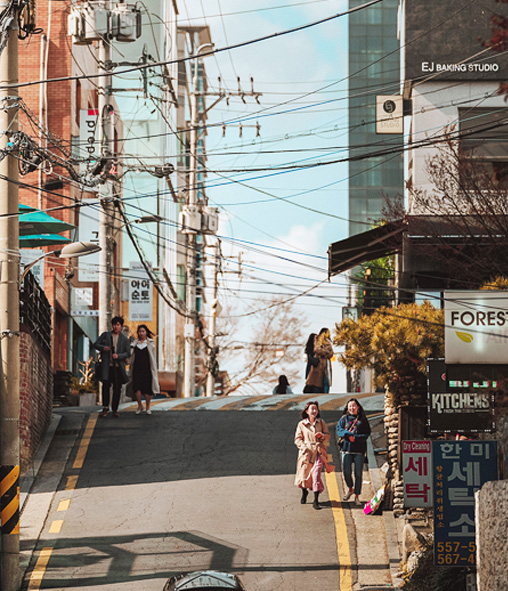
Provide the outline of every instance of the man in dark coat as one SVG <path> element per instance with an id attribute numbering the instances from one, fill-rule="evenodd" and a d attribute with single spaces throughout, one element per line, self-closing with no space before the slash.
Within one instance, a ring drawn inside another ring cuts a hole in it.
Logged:
<path id="1" fill-rule="evenodd" d="M 112 319 L 112 331 L 103 332 L 93 346 L 100 354 L 100 361 L 96 370 L 98 380 L 102 382 L 102 395 L 103 409 L 99 416 L 106 417 L 109 411 L 110 389 L 113 385 L 113 394 L 111 407 L 113 412 L 113 417 L 119 417 L 118 409 L 122 384 L 126 383 L 128 379 L 125 366 L 126 362 L 130 355 L 130 341 L 122 332 L 122 328 L 124 321 L 122 317 L 117 316 Z"/>

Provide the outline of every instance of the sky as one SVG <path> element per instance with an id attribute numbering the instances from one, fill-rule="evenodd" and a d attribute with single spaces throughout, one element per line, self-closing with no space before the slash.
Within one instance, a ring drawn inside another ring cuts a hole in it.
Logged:
<path id="1" fill-rule="evenodd" d="M 230 97 L 229 106 L 224 99 L 209 111 L 206 143 L 209 171 L 207 189 L 209 204 L 220 208 L 220 234 L 225 273 L 221 276 L 219 298 L 226 314 L 240 315 L 262 309 L 260 295 L 294 298 L 295 311 L 309 334 L 325 326 L 332 328 L 340 319 L 347 295 L 345 278 L 339 276 L 327 282 L 327 249 L 329 244 L 347 236 L 347 165 L 343 163 L 298 170 L 270 171 L 273 166 L 293 166 L 343 158 L 347 155 L 347 17 L 341 17 L 310 28 L 204 58 L 211 91 L 218 90 L 218 76 L 224 89 L 238 93 L 238 76 L 242 90 L 262 93 L 258 104 L 253 97 Z M 179 4 L 179 25 L 208 24 L 215 48 L 222 48 L 317 21 L 347 10 L 347 0 L 282 1 L 274 3 L 262 0 L 252 2 L 232 0 L 188 0 Z M 246 318 L 240 340 L 248 340 L 249 329 L 255 321 L 255 314 Z M 303 388 L 303 342 L 301 346 L 301 378 L 295 389 Z M 239 250 L 242 258 L 242 275 L 235 274 Z M 222 359 L 221 364 L 226 369 L 235 361 Z M 209 96 L 208 105 L 215 99 Z M 259 138 L 256 127 L 259 122 Z"/>

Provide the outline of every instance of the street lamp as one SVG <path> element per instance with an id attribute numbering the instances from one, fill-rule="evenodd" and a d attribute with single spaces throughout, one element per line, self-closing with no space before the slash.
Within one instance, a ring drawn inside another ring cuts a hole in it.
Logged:
<path id="1" fill-rule="evenodd" d="M 24 269 L 20 276 L 18 287 L 21 288 L 25 277 L 30 269 L 41 260 L 51 255 L 52 255 L 58 258 L 69 258 L 78 257 L 94 253 L 100 251 L 101 247 L 96 244 L 88 242 L 75 242 L 66 245 L 59 249 L 47 252 L 37 258 L 24 267 Z"/>

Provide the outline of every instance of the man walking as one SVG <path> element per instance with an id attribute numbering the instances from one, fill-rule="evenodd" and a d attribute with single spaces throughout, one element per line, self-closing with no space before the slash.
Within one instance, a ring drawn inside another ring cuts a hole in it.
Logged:
<path id="1" fill-rule="evenodd" d="M 109 413 L 110 397 L 110 389 L 113 385 L 112 407 L 113 417 L 119 417 L 118 409 L 122 385 L 128 381 L 128 379 L 125 367 L 127 358 L 130 356 L 130 341 L 122 332 L 122 328 L 124 321 L 122 317 L 116 316 L 112 320 L 112 331 L 108 331 L 101 334 L 93 347 L 100 352 L 100 360 L 96 369 L 97 378 L 102 384 L 102 397 L 103 409 L 99 416 L 104 417 Z"/>

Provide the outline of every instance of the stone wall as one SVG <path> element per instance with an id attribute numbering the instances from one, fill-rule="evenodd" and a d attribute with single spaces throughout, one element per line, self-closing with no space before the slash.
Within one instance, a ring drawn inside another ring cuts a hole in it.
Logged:
<path id="1" fill-rule="evenodd" d="M 21 328 L 20 351 L 20 460 L 22 473 L 30 467 L 30 462 L 45 434 L 51 419 L 53 400 L 53 376 L 51 366 L 51 360 L 49 354 L 45 352 L 37 340 L 32 338 L 31 331 L 22 324 Z"/>
<path id="2" fill-rule="evenodd" d="M 487 482 L 475 495 L 476 511 L 475 509 L 477 554 L 477 585 L 478 591 L 497 591 L 507 588 L 508 574 L 508 480 Z"/>

